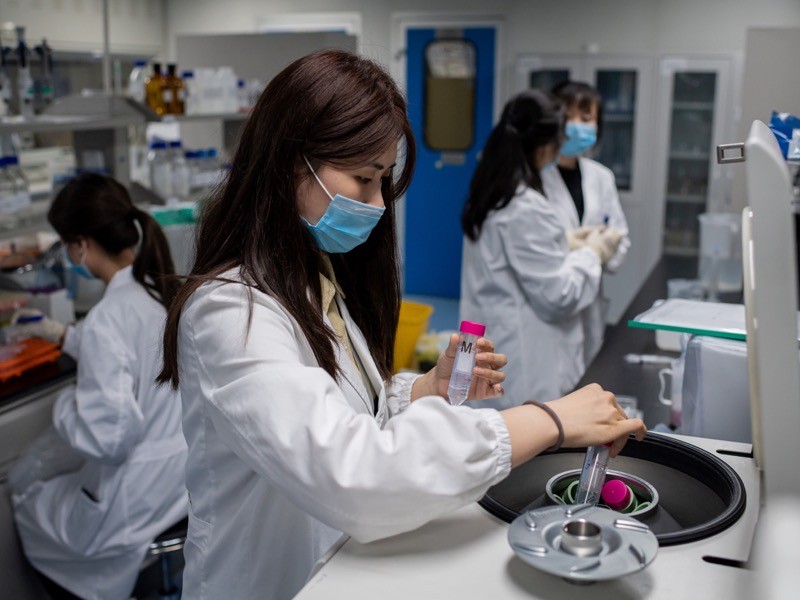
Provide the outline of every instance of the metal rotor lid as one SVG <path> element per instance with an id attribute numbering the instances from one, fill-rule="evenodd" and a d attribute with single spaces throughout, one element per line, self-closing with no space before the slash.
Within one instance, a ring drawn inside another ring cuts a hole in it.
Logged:
<path id="1" fill-rule="evenodd" d="M 613 579 L 636 572 L 644 568 L 654 560 L 658 550 L 658 541 L 648 526 L 625 514 L 585 504 L 574 506 L 545 507 L 523 513 L 512 522 L 508 531 L 508 540 L 515 553 L 525 562 L 539 569 L 574 583 L 589 583 L 596 581 Z"/>

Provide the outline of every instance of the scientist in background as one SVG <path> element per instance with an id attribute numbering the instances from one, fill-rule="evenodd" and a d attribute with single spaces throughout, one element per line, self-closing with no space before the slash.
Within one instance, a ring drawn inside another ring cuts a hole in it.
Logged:
<path id="1" fill-rule="evenodd" d="M 557 168 L 545 171 L 541 177 L 545 195 L 555 204 L 567 223 L 568 239 L 571 250 L 584 244 L 589 233 L 598 228 L 617 245 L 616 252 L 603 266 L 603 272 L 615 272 L 625 260 L 630 244 L 627 222 L 620 203 L 613 172 L 607 167 L 583 155 L 594 147 L 601 134 L 603 109 L 602 98 L 596 89 L 584 83 L 567 81 L 556 86 L 552 92 L 563 102 L 566 113 L 566 139 L 561 148 Z M 595 301 L 582 312 L 584 327 L 584 360 L 587 367 L 603 344 L 608 302 L 603 295 L 602 285 Z"/>
<path id="2" fill-rule="evenodd" d="M 186 482 L 191 498 L 183 590 L 186 598 L 282 600 L 293 597 L 307 581 L 315 565 L 345 534 L 366 542 L 406 532 L 476 501 L 515 467 L 552 445 L 576 447 L 613 441 L 617 453 L 630 433 L 645 434 L 641 420 L 628 420 L 611 394 L 594 384 L 547 405 L 515 407 L 502 412 L 449 405 L 446 396 L 458 335 L 428 374 L 393 374 L 393 348 L 401 299 L 395 226 L 395 200 L 407 189 L 414 166 L 415 149 L 404 96 L 383 68 L 369 60 L 342 50 L 328 50 L 298 59 L 274 77 L 247 118 L 228 178 L 204 209 L 197 238 L 197 254 L 192 271 L 171 306 L 165 332 L 163 381 L 180 387 L 183 405 L 183 428 L 189 447 Z M 501 395 L 505 358 L 481 337 L 470 400 Z"/>
<path id="3" fill-rule="evenodd" d="M 583 312 L 597 301 L 602 268 L 616 254 L 619 238 L 608 236 L 599 227 L 588 231 L 577 244 L 572 243 L 568 234 L 574 227 L 562 200 L 549 197 L 543 187 L 543 179 L 555 171 L 564 134 L 564 113 L 560 101 L 549 93 L 534 89 L 519 94 L 506 104 L 499 122 L 490 134 L 471 182 L 469 195 L 462 216 L 464 239 L 461 286 L 460 319 L 485 323 L 487 331 L 510 358 L 506 369 L 505 396 L 475 405 L 502 408 L 518 405 L 528 400 L 546 401 L 564 395 L 574 389 L 585 369 Z"/>
<path id="4" fill-rule="evenodd" d="M 129 598 L 148 545 L 160 532 L 187 516 L 188 506 L 184 473 L 187 449 L 182 433 L 180 397 L 176 392 L 154 384 L 161 362 L 160 343 L 167 309 L 177 290 L 173 266 L 165 236 L 151 216 L 135 207 L 124 187 L 110 177 L 83 173 L 70 182 L 54 199 L 47 218 L 63 241 L 68 267 L 83 277 L 101 279 L 107 285 L 102 299 L 88 314 L 79 330 L 46 318 L 26 325 L 29 335 L 63 342 L 63 349 L 78 361 L 77 384 L 65 390 L 57 399 L 53 411 L 53 429 L 34 443 L 10 473 L 15 519 L 25 553 L 53 597 L 105 600 Z"/>

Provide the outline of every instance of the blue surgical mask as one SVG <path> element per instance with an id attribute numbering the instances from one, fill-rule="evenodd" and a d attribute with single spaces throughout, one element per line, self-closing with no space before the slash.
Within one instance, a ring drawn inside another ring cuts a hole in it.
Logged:
<path id="1" fill-rule="evenodd" d="M 83 258 L 80 264 L 74 264 L 69 257 L 66 247 L 64 247 L 64 258 L 65 266 L 71 271 L 79 276 L 89 280 L 96 279 L 96 277 L 87 267 L 84 262 L 85 258 Z"/>
<path id="2" fill-rule="evenodd" d="M 350 251 L 367 240 L 371 232 L 381 218 L 385 208 L 373 206 L 348 198 L 339 194 L 332 196 L 310 165 L 308 159 L 304 156 L 305 161 L 314 177 L 331 200 L 330 204 L 317 224 L 313 225 L 303 219 L 321 250 L 330 253 L 345 253 Z"/>
<path id="3" fill-rule="evenodd" d="M 566 124 L 566 131 L 567 139 L 561 147 L 560 151 L 564 156 L 573 157 L 580 155 L 585 151 L 594 146 L 597 140 L 597 125 L 574 121 L 568 121 Z"/>

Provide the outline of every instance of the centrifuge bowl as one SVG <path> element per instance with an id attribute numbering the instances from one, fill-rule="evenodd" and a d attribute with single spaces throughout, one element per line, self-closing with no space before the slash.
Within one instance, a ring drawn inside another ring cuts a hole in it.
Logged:
<path id="1" fill-rule="evenodd" d="M 648 525 L 655 534 L 661 546 L 680 544 L 699 540 L 716 534 L 734 524 L 745 511 L 746 497 L 743 483 L 735 471 L 719 458 L 704 450 L 676 439 L 649 433 L 642 442 L 629 441 L 619 456 L 611 460 L 609 469 L 631 474 L 643 479 L 655 487 L 659 495 L 659 503 L 655 510 L 638 519 Z M 512 471 L 508 478 L 491 488 L 479 503 L 488 512 L 509 523 L 524 511 L 551 504 L 544 490 L 549 479 L 558 473 L 581 468 L 586 449 L 563 449 L 553 453 L 544 453 Z"/>

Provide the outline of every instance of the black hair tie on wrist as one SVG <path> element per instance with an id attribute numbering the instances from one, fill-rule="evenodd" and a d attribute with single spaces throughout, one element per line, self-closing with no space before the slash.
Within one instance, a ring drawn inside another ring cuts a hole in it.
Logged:
<path id="1" fill-rule="evenodd" d="M 554 410 L 545 403 L 533 400 L 523 402 L 523 405 L 533 405 L 542 409 L 552 418 L 556 425 L 558 430 L 558 437 L 556 443 L 551 447 L 546 449 L 546 451 L 556 451 L 560 449 L 564 441 L 564 432 L 562 424 L 559 418 L 556 414 Z"/>

